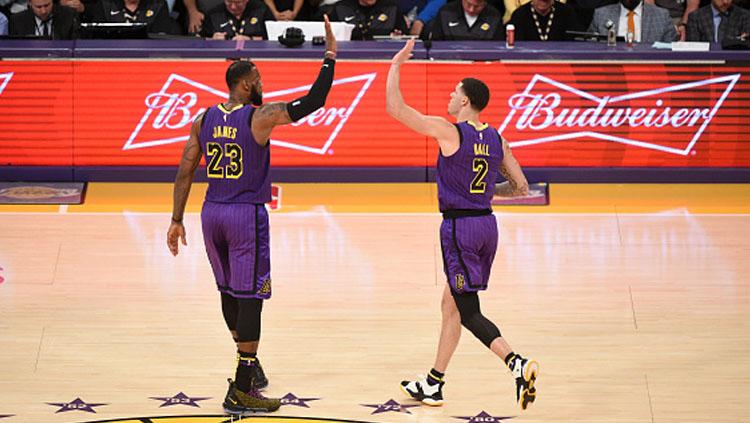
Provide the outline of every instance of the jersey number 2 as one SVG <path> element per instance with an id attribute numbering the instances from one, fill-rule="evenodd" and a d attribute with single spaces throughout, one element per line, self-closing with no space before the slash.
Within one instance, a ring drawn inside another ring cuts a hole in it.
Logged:
<path id="1" fill-rule="evenodd" d="M 208 160 L 207 169 L 207 176 L 210 178 L 218 178 L 237 179 L 243 174 L 243 158 L 241 146 L 235 143 L 226 143 L 223 147 L 218 143 L 210 142 L 206 144 Z M 220 164 L 224 156 L 228 157 L 230 161 L 229 164 L 223 167 Z"/>
<path id="2" fill-rule="evenodd" d="M 486 160 L 482 158 L 474 158 L 472 168 L 475 175 L 471 184 L 470 189 L 470 193 L 475 194 L 484 194 L 486 189 L 486 183 L 484 180 L 487 174 L 488 170 L 488 164 Z"/>

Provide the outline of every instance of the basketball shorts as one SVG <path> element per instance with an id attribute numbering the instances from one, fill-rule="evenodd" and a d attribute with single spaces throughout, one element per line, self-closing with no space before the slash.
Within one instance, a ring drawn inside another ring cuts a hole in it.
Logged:
<path id="1" fill-rule="evenodd" d="M 207 253 L 219 291 L 237 298 L 246 298 L 267 299 L 271 296 L 269 225 L 268 213 L 264 204 L 230 203 L 204 202 L 201 217 L 204 240 Z"/>
<path id="2" fill-rule="evenodd" d="M 484 216 L 445 218 L 440 226 L 440 236 L 442 255 L 445 273 L 452 292 L 458 294 L 470 292 L 475 292 L 487 289 L 492 264 L 496 253 L 498 241 L 498 232 L 496 218 L 492 213 Z"/>

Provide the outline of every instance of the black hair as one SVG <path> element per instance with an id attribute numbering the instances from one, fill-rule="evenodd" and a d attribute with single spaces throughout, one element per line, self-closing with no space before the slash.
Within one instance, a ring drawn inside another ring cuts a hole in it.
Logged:
<path id="1" fill-rule="evenodd" d="M 250 61 L 246 60 L 237 60 L 232 63 L 228 68 L 225 76 L 227 85 L 230 90 L 234 88 L 240 80 L 250 74 L 255 67 L 254 63 Z"/>
<path id="2" fill-rule="evenodd" d="M 472 108 L 480 112 L 486 107 L 489 101 L 490 97 L 489 89 L 485 83 L 475 78 L 464 78 L 461 82 L 462 86 L 461 87 L 466 96 L 468 97 Z"/>

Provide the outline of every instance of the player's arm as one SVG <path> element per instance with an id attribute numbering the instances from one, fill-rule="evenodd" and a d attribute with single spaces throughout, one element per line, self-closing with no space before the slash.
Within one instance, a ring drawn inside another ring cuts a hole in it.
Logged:
<path id="1" fill-rule="evenodd" d="M 288 103 L 280 102 L 275 102 L 262 105 L 253 114 L 251 125 L 254 138 L 261 145 L 266 145 L 274 127 L 294 122 L 310 114 L 324 106 L 328 94 L 331 88 L 333 81 L 336 53 L 337 49 L 336 42 L 328 17 L 324 15 L 326 38 L 326 49 L 324 61 L 318 76 L 307 94 Z"/>
<path id="2" fill-rule="evenodd" d="M 183 245 L 187 245 L 183 223 L 184 212 L 196 169 L 200 162 L 202 155 L 199 138 L 203 114 L 199 114 L 196 118 L 191 127 L 189 138 L 185 146 L 174 184 L 172 220 L 167 235 L 167 242 L 171 253 L 175 256 L 178 254 L 178 241 L 181 240 Z"/>
<path id="3" fill-rule="evenodd" d="M 529 189 L 528 183 L 519 163 L 513 155 L 511 150 L 506 140 L 501 137 L 504 157 L 499 170 L 506 180 L 505 182 L 495 185 L 495 195 L 506 197 L 511 197 L 524 196 L 528 195 Z"/>
<path id="4" fill-rule="evenodd" d="M 438 142 L 444 154 L 449 153 L 457 147 L 459 142 L 459 134 L 454 125 L 442 117 L 425 115 L 405 103 L 400 88 L 400 68 L 412 55 L 415 39 L 408 40 L 404 48 L 393 57 L 391 66 L 388 73 L 386 91 L 386 110 L 390 115 L 411 129 L 421 134 L 435 138 Z"/>

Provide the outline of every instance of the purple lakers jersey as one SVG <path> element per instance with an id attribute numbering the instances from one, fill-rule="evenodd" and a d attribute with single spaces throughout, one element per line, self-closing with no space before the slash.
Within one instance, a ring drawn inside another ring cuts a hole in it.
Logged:
<path id="1" fill-rule="evenodd" d="M 439 154 L 437 166 L 437 181 L 439 205 L 440 211 L 463 209 L 490 209 L 496 180 L 504 154 L 500 137 L 495 129 L 486 124 L 478 126 L 472 122 L 462 122 L 455 125 L 459 132 L 460 140 L 460 146 L 456 153 L 448 157 Z"/>
<path id="2" fill-rule="evenodd" d="M 271 189 L 269 172 L 270 162 L 270 145 L 262 146 L 257 144 L 251 132 L 250 123 L 255 109 L 251 106 L 240 106 L 228 111 L 220 104 L 208 109 L 204 117 L 199 137 L 200 144 L 206 161 L 206 170 L 209 183 L 205 201 L 221 203 L 252 203 L 259 204 L 271 201 Z"/>

